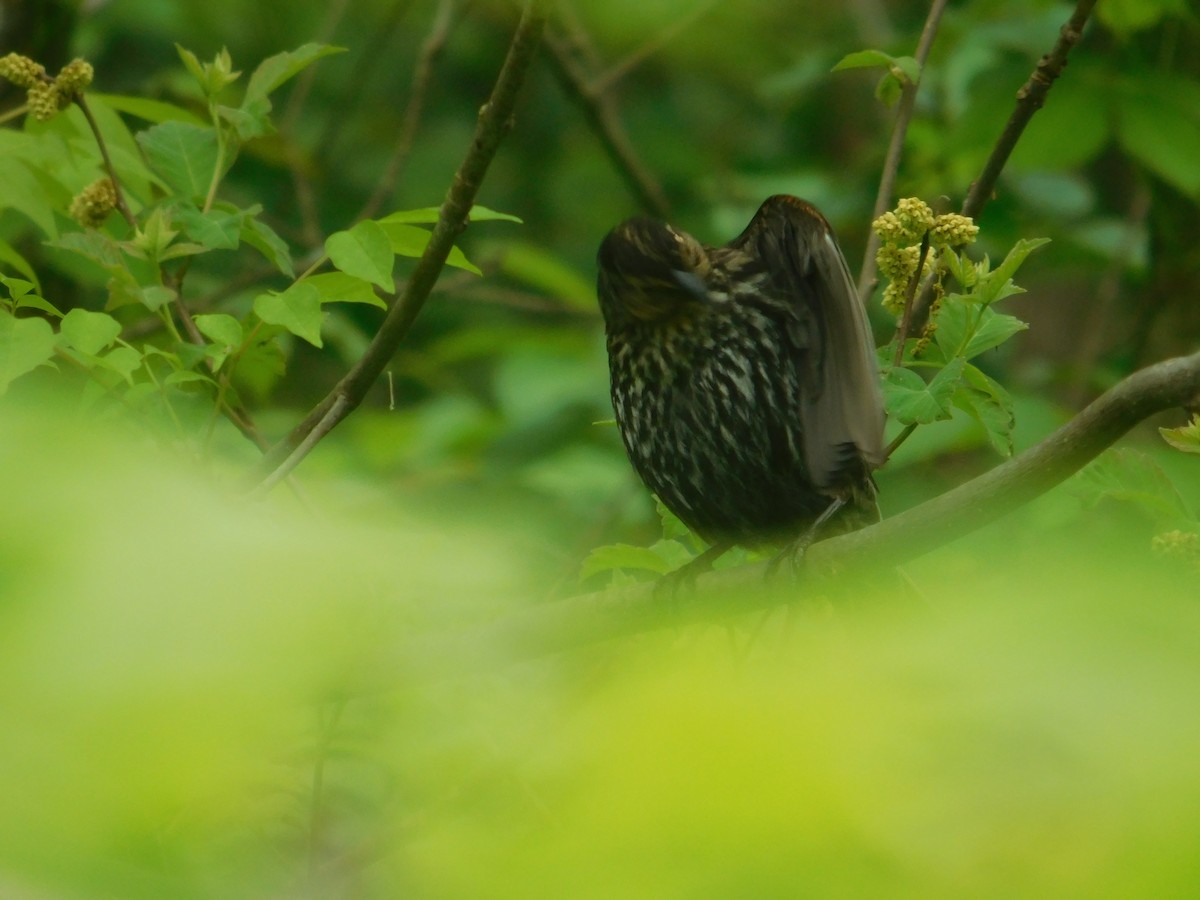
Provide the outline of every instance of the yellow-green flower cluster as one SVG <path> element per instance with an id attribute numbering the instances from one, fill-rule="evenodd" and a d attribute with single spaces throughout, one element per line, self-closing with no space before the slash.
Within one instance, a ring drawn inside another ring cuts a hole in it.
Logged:
<path id="1" fill-rule="evenodd" d="M 90 63 L 78 58 L 67 64 L 54 79 L 50 79 L 42 65 L 27 57 L 14 53 L 9 53 L 0 59 L 0 76 L 17 86 L 27 89 L 27 103 L 30 114 L 39 120 L 47 120 L 66 107 L 91 84 L 94 72 Z"/>
<path id="2" fill-rule="evenodd" d="M 16 86 L 28 89 L 47 79 L 44 67 L 30 58 L 11 51 L 0 59 L 0 77 L 4 78 Z"/>
<path id="3" fill-rule="evenodd" d="M 979 228 L 971 218 L 957 214 L 945 214 L 937 217 L 930 230 L 930 242 L 936 246 L 957 247 L 973 243 L 979 232 Z"/>
<path id="4" fill-rule="evenodd" d="M 92 83 L 94 72 L 92 65 L 82 58 L 77 58 L 65 65 L 56 77 L 55 82 L 60 92 L 71 99 L 82 94 L 85 89 Z"/>
<path id="5" fill-rule="evenodd" d="M 100 226 L 111 211 L 115 208 L 117 197 L 115 186 L 109 178 L 101 178 L 88 186 L 74 198 L 69 208 L 69 215 L 75 220 L 85 227 L 96 228 Z"/>
<path id="6" fill-rule="evenodd" d="M 972 242 L 979 230 L 970 218 L 956 214 L 934 215 L 928 204 L 918 198 L 902 198 L 895 210 L 882 214 L 871 225 L 882 242 L 876 256 L 877 269 L 888 282 L 884 287 L 882 303 L 885 309 L 896 315 L 902 314 L 911 281 L 916 276 L 921 246 L 928 235 L 929 245 L 921 278 L 934 272 L 938 252 L 945 248 L 956 247 Z"/>

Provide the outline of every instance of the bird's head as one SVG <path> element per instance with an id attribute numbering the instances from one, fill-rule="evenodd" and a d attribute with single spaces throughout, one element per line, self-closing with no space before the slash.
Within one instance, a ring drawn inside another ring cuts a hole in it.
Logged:
<path id="1" fill-rule="evenodd" d="M 626 323 L 669 323 L 699 311 L 708 300 L 707 279 L 711 266 L 706 249 L 691 236 L 659 221 L 647 218 L 633 218 L 617 226 L 604 238 L 598 253 L 598 294 L 603 315 L 610 326 Z"/>

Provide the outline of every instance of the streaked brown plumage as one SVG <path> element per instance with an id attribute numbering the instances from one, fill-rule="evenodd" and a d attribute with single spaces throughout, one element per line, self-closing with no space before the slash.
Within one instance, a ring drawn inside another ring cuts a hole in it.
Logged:
<path id="1" fill-rule="evenodd" d="M 686 524 L 712 543 L 756 545 L 796 538 L 831 508 L 836 512 L 830 527 L 844 531 L 878 518 L 871 468 L 882 463 L 883 412 L 874 346 L 864 312 L 829 224 L 813 206 L 792 196 L 777 195 L 766 200 L 742 234 L 723 247 L 709 247 L 664 223 L 640 217 L 626 221 L 608 233 L 599 250 L 598 296 L 606 324 L 612 399 L 619 429 L 632 465 L 649 488 Z"/>

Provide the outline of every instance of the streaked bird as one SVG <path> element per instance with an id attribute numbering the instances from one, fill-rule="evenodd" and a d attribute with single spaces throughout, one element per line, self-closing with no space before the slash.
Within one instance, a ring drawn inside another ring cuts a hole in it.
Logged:
<path id="1" fill-rule="evenodd" d="M 744 231 L 725 246 L 710 247 L 665 223 L 637 217 L 618 225 L 604 239 L 598 252 L 598 296 L 606 327 L 613 408 L 626 452 L 637 474 L 673 513 L 720 551 L 732 545 L 763 546 L 808 537 L 850 530 L 879 519 L 871 470 L 883 462 L 883 410 L 874 345 L 867 320 L 831 227 L 815 207 L 793 196 L 775 195 L 765 201 Z"/>

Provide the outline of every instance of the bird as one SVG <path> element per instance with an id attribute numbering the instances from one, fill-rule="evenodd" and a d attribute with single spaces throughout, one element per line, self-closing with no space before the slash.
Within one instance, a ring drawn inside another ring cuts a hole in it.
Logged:
<path id="1" fill-rule="evenodd" d="M 723 246 L 709 246 L 667 223 L 639 216 L 618 224 L 602 239 L 597 256 L 597 295 L 605 326 L 612 403 L 619 432 L 632 467 L 661 503 L 711 546 L 702 556 L 710 561 L 734 545 L 756 548 L 800 543 L 861 527 L 880 519 L 872 471 L 884 462 L 884 412 L 875 347 L 868 321 L 831 226 L 815 206 L 795 196 L 777 194 L 766 199 L 741 234 Z"/>

